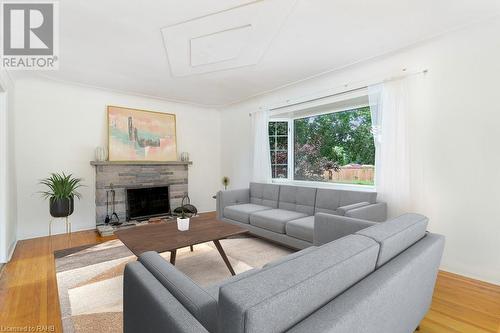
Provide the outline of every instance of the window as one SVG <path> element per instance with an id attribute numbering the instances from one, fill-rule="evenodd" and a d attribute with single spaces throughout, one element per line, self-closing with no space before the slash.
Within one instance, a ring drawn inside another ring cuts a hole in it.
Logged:
<path id="1" fill-rule="evenodd" d="M 288 178 L 288 121 L 273 121 L 269 123 L 269 137 L 271 158 L 272 178 Z"/>
<path id="2" fill-rule="evenodd" d="M 370 108 L 366 106 L 338 112 L 334 112 L 295 118 L 289 122 L 270 122 L 270 140 L 273 174 L 273 178 L 287 178 L 291 180 L 310 181 L 364 185 L 373 185 L 375 168 L 375 149 L 371 127 L 371 117 Z M 278 147 L 277 141 L 280 135 L 271 135 L 277 133 L 277 127 L 282 127 L 281 132 L 287 130 L 290 126 L 293 139 L 287 150 L 283 144 L 288 142 L 286 137 Z M 288 160 L 292 160 L 292 167 L 286 168 Z"/>

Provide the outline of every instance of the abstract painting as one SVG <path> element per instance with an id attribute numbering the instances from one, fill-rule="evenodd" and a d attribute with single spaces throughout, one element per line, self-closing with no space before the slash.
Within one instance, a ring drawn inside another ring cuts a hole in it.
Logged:
<path id="1" fill-rule="evenodd" d="M 113 106 L 108 106 L 108 137 L 109 161 L 173 161 L 177 160 L 176 134 L 176 119 L 174 114 L 156 112 Z"/>

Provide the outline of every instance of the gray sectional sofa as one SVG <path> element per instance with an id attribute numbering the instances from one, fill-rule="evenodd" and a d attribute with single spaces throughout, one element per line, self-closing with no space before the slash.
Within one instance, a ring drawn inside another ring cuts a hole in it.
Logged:
<path id="1" fill-rule="evenodd" d="M 385 221 L 387 207 L 385 203 L 376 201 L 377 192 L 339 190 L 272 184 L 250 183 L 249 188 L 217 192 L 217 217 L 224 221 L 242 226 L 249 230 L 252 234 L 272 240 L 296 249 L 301 249 L 314 245 L 314 228 L 315 214 L 320 213 L 336 216 L 342 216 L 377 222 Z M 346 234 L 339 233 L 339 238 Z"/>
<path id="2" fill-rule="evenodd" d="M 443 236 L 426 232 L 427 218 L 417 214 L 405 214 L 393 220 L 376 224 L 334 241 L 323 236 L 322 243 L 284 257 L 261 268 L 256 268 L 237 275 L 208 288 L 202 288 L 153 251 L 140 256 L 138 261 L 127 264 L 124 275 L 124 333 L 168 332 L 177 333 L 213 332 L 224 333 L 261 333 L 282 332 L 305 333 L 410 333 L 417 327 L 429 308 L 444 244 Z"/>

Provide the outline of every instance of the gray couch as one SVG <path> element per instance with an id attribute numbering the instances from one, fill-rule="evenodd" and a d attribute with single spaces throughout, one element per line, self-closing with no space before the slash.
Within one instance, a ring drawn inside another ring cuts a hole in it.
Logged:
<path id="1" fill-rule="evenodd" d="M 387 208 L 385 203 L 376 201 L 377 192 L 337 190 L 295 186 L 271 184 L 251 183 L 248 189 L 221 191 L 217 194 L 217 217 L 224 221 L 242 226 L 249 230 L 252 234 L 272 240 L 296 249 L 302 249 L 313 245 L 315 232 L 314 227 L 315 214 L 320 213 L 337 216 L 344 216 L 362 220 L 380 222 L 386 220 L 386 212 Z"/>
<path id="2" fill-rule="evenodd" d="M 298 333 L 365 333 L 410 333 L 417 327 L 429 308 L 445 241 L 442 236 L 426 232 L 427 218 L 417 214 L 405 214 L 395 219 L 363 229 L 351 235 L 329 242 L 308 248 L 282 258 L 261 268 L 257 268 L 235 276 L 209 288 L 202 288 L 154 252 L 148 252 L 140 256 L 138 261 L 127 264 L 124 275 L 124 333 L 150 332 L 192 333 L 196 332 L 247 333 L 289 332 Z"/>

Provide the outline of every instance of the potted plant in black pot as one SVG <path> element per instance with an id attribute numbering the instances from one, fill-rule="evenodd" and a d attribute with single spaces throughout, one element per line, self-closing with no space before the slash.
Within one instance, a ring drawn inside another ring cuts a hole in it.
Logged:
<path id="1" fill-rule="evenodd" d="M 82 178 L 76 178 L 71 174 L 67 175 L 64 173 L 53 173 L 48 177 L 40 181 L 40 184 L 47 187 L 47 191 L 41 191 L 42 197 L 49 200 L 50 216 L 57 218 L 70 216 L 74 210 L 74 198 L 76 197 L 80 200 L 81 194 L 76 190 L 82 186 Z"/>

